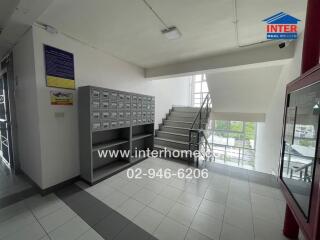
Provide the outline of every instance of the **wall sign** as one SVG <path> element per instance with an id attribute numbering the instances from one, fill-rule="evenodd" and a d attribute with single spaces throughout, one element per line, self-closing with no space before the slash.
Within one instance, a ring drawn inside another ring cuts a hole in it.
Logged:
<path id="1" fill-rule="evenodd" d="M 46 76 L 47 86 L 52 87 L 68 89 L 75 89 L 74 57 L 72 53 L 46 45 L 44 45 L 45 64 Z"/>
<path id="2" fill-rule="evenodd" d="M 72 93 L 68 93 L 59 91 L 50 91 L 50 97 L 52 106 L 53 105 L 73 105 L 73 95 Z"/>

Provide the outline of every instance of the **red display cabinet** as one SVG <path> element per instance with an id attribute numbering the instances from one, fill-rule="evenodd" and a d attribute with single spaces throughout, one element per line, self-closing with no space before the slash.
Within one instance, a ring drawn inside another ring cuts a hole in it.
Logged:
<path id="1" fill-rule="evenodd" d="M 293 221 L 293 227 L 298 223 L 300 229 L 308 240 L 320 240 L 320 148 L 319 139 L 320 107 L 320 64 L 310 70 L 294 81 L 287 85 L 284 124 L 282 143 L 281 163 L 280 174 L 280 184 L 289 208 L 287 211 L 287 222 L 285 227 L 290 227 L 290 218 L 294 217 Z"/>

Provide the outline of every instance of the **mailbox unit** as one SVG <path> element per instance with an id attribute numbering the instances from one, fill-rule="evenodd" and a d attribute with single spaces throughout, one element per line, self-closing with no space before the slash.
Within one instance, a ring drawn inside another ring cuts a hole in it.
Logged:
<path id="1" fill-rule="evenodd" d="M 80 148 L 80 163 L 81 177 L 90 184 L 94 184 L 144 159 L 146 156 L 135 154 L 142 150 L 153 150 L 154 140 L 154 120 L 155 100 L 153 96 L 150 96 L 138 94 L 91 86 L 80 87 L 78 96 L 79 102 L 79 126 Z M 122 158 L 119 153 L 118 157 L 102 156 L 107 152 L 103 150 L 123 150 L 124 153 L 131 153 Z"/>

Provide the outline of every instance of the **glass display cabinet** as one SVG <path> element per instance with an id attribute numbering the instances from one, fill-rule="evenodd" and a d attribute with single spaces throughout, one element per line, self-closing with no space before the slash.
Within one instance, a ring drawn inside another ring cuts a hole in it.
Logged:
<path id="1" fill-rule="evenodd" d="M 292 82 L 287 86 L 287 90 L 282 145 L 280 177 L 280 183 L 288 205 L 297 222 L 307 239 L 320 239 L 320 225 L 319 213 L 320 201 L 319 197 L 320 181 L 320 160 L 319 141 L 320 93 L 320 66 L 317 66 L 306 73 L 296 80 Z"/>

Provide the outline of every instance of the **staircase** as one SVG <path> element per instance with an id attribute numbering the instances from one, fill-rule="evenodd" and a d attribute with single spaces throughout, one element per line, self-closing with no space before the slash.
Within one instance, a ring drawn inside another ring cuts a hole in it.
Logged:
<path id="1" fill-rule="evenodd" d="M 175 150 L 189 150 L 189 131 L 200 109 L 195 107 L 173 107 L 166 116 L 162 124 L 159 124 L 159 130 L 156 130 L 156 136 L 154 139 L 154 148 L 160 150 L 166 149 L 170 151 Z M 206 124 L 202 124 L 202 126 L 204 129 Z"/>

